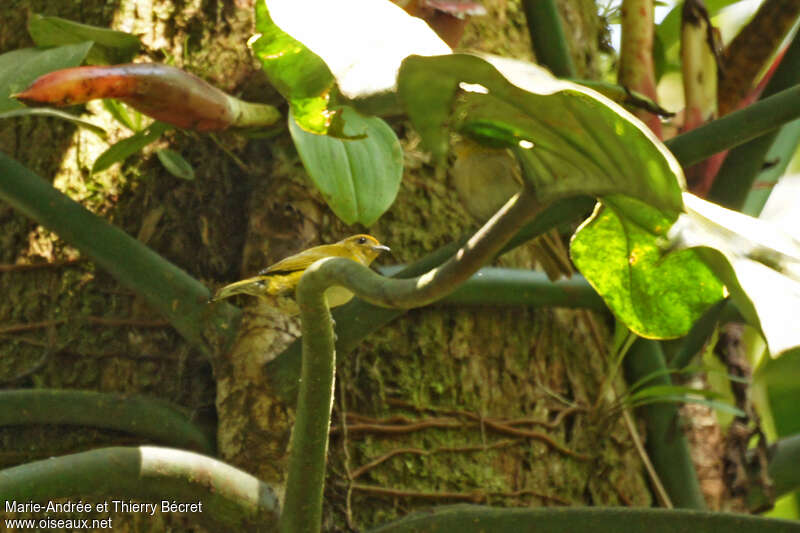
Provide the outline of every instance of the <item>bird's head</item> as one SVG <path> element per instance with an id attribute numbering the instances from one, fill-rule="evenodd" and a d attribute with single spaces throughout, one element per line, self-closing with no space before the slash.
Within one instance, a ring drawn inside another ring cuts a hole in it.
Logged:
<path id="1" fill-rule="evenodd" d="M 366 266 L 370 265 L 375 258 L 382 252 L 386 251 L 390 251 L 390 247 L 380 244 L 378 240 L 369 235 L 363 234 L 359 234 L 344 239 L 337 244 L 345 248 L 349 253 L 353 259 Z"/>

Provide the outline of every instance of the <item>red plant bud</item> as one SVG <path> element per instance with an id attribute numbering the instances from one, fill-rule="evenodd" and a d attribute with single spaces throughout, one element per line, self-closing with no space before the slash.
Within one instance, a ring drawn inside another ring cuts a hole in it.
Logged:
<path id="1" fill-rule="evenodd" d="M 110 66 L 86 66 L 58 70 L 39 77 L 30 87 L 13 96 L 25 103 L 64 106 L 84 103 L 97 98 L 117 98 L 146 115 L 181 128 L 200 131 L 223 130 L 234 123 L 238 113 L 231 97 L 198 77 L 173 67 L 159 64 L 139 63 Z"/>

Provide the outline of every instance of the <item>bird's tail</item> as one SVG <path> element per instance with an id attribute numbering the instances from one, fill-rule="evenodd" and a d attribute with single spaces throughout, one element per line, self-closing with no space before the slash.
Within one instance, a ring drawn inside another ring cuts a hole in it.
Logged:
<path id="1" fill-rule="evenodd" d="M 269 278 L 262 276 L 255 277 L 246 279 L 229 284 L 218 289 L 210 301 L 218 301 L 239 294 L 246 294 L 259 297 L 266 296 L 269 292 L 269 287 L 270 283 Z"/>

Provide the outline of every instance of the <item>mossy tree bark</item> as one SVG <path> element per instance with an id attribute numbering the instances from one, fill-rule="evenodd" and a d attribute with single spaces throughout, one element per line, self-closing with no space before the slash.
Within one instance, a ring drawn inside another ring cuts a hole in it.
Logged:
<path id="1" fill-rule="evenodd" d="M 500 505 L 648 505 L 650 497 L 637 455 L 621 420 L 592 409 L 607 366 L 606 327 L 601 318 L 578 311 L 481 308 L 465 309 L 430 308 L 412 311 L 369 338 L 355 352 L 339 358 L 326 497 L 326 529 L 364 528 L 434 503 L 468 501 Z M 86 261 L 62 266 L 0 273 L 0 325 L 28 324 L 33 329 L 6 335 L 0 351 L 0 376 L 17 376 L 45 357 L 42 368 L 15 383 L 22 386 L 83 388 L 149 394 L 186 406 L 200 418 L 217 419 L 220 457 L 268 481 L 283 481 L 293 413 L 267 386 L 263 367 L 300 333 L 296 323 L 248 300 L 238 342 L 231 351 L 210 362 L 157 320 L 142 328 L 142 318 L 153 318 L 144 304 Z M 163 140 L 193 163 L 198 175 L 194 182 L 182 182 L 162 170 L 151 148 L 108 171 L 93 176 L 87 171 L 103 146 L 91 136 L 50 120 L 17 119 L 0 123 L 0 148 L 55 183 L 57 187 L 130 233 L 211 286 L 237 279 L 304 247 L 367 229 L 340 224 L 310 186 L 287 135 L 269 140 L 245 140 L 232 134 L 202 136 L 174 133 Z M 170 0 L 66 3 L 16 0 L 0 13 L 0 52 L 30 45 L 23 28 L 27 12 L 51 14 L 134 32 L 142 36 L 147 59 L 174 63 L 235 94 L 258 101 L 278 102 L 244 46 L 252 31 L 252 1 Z M 406 172 L 396 204 L 369 232 L 393 247 L 393 261 L 409 262 L 467 232 L 472 226 L 447 181 L 438 179 L 407 123 L 393 123 L 406 148 Z M 137 439 L 114 433 L 58 428 L 0 431 L 1 458 L 6 465 L 111 443 L 136 443 Z M 465 47 L 524 58 L 531 57 L 522 11 L 517 1 L 486 1 L 490 16 L 474 21 L 463 42 Z M 0 205 L 3 263 L 53 262 L 79 254 L 9 207 Z M 600 25 L 590 0 L 566 0 L 561 3 L 576 64 L 584 76 L 596 74 Z M 531 267 L 534 263 L 532 248 L 523 247 L 501 259 L 503 266 Z M 121 517 L 132 528 L 176 527 L 173 518 L 144 520 Z M 125 318 L 130 324 L 102 328 L 86 319 L 90 316 Z M 112 140 L 129 134 L 112 123 Z"/>

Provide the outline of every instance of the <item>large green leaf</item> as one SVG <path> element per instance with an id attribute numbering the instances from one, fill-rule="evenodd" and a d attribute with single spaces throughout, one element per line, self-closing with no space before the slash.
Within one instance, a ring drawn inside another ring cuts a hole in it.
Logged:
<path id="1" fill-rule="evenodd" d="M 28 20 L 28 31 L 36 45 L 42 47 L 47 47 L 91 41 L 94 43 L 85 60 L 90 64 L 114 64 L 130 62 L 139 50 L 140 46 L 139 38 L 134 35 L 120 31 L 83 24 L 57 17 L 34 14 Z"/>
<path id="2" fill-rule="evenodd" d="M 365 117 L 345 106 L 340 112 L 344 123 L 344 133 L 348 138 L 344 139 L 310 133 L 298 126 L 290 113 L 289 120 L 289 129 L 302 161 L 311 178 L 335 214 L 347 224 L 359 223 L 368 226 L 375 222 L 391 205 L 398 191 L 403 169 L 402 150 L 392 129 L 379 117 Z"/>
<path id="3" fill-rule="evenodd" d="M 797 318 L 800 311 L 800 241 L 787 234 L 777 225 L 729 210 L 686 193 L 683 198 L 688 212 L 682 215 L 671 230 L 672 245 L 677 248 L 693 248 L 725 283 L 740 311 L 752 325 L 760 327 L 772 356 L 776 357 L 800 347 L 800 330 L 797 326 Z"/>
<path id="4" fill-rule="evenodd" d="M 619 196 L 604 198 L 604 205 L 597 208 L 591 219 L 584 223 L 572 239 L 570 250 L 575 265 L 604 299 L 612 312 L 633 331 L 641 336 L 651 338 L 671 338 L 684 335 L 709 306 L 723 298 L 723 287 L 709 267 L 691 249 L 665 255 L 662 249 L 665 236 L 674 219 L 641 202 Z"/>
<path id="5" fill-rule="evenodd" d="M 289 102 L 297 123 L 310 132 L 339 134 L 329 130 L 331 118 L 328 108 L 334 83 L 338 84 L 341 94 L 350 99 L 358 99 L 392 91 L 396 85 L 397 71 L 403 59 L 412 54 L 428 55 L 449 53 L 450 49 L 422 20 L 412 17 L 388 0 L 342 0 L 328 7 L 311 0 L 265 0 L 256 3 L 256 34 L 250 44 L 271 82 Z M 378 97 L 379 105 L 391 107 L 391 102 L 386 104 Z"/>
<path id="6" fill-rule="evenodd" d="M 77 66 L 81 64 L 92 46 L 93 42 L 83 42 L 81 43 L 42 50 L 43 49 L 28 48 L 16 50 L 0 55 L 0 112 L 24 108 L 23 104 L 9 97 L 9 95 L 22 91 L 37 78 L 42 75 L 55 70 Z"/>
<path id="7" fill-rule="evenodd" d="M 399 95 L 415 127 L 440 161 L 447 155 L 451 130 L 469 135 L 480 142 L 514 147 L 526 177 L 535 186 L 539 200 L 546 204 L 560 198 L 585 194 L 601 196 L 617 193 L 635 197 L 668 213 L 677 213 L 682 209 L 681 194 L 683 175 L 679 164 L 671 154 L 638 119 L 610 100 L 586 87 L 556 79 L 542 69 L 526 62 L 494 57 L 479 57 L 462 53 L 444 56 L 430 57 L 412 56 L 404 61 L 398 81 Z"/>
<path id="8" fill-rule="evenodd" d="M 723 297 L 723 286 L 693 251 L 663 257 L 659 244 L 683 208 L 681 197 L 683 174 L 677 161 L 644 124 L 619 106 L 590 89 L 554 78 L 544 70 L 520 61 L 462 55 L 432 57 L 410 57 L 404 62 L 398 82 L 400 97 L 421 137 L 441 161 L 446 157 L 452 130 L 487 144 L 511 147 L 520 161 L 526 179 L 535 187 L 538 199 L 546 205 L 560 198 L 588 194 L 601 198 L 607 207 L 598 211 L 573 240 L 572 253 L 577 266 L 622 321 L 640 336 L 663 338 L 682 336 L 709 306 Z"/>
<path id="9" fill-rule="evenodd" d="M 410 55 L 436 55 L 449 53 L 450 49 L 423 20 L 411 16 L 398 6 L 388 0 L 340 0 L 334 3 L 321 3 L 315 0 L 265 0 L 269 13 L 276 25 L 297 40 L 324 61 L 335 78 L 341 93 L 348 98 L 353 99 L 394 90 L 401 62 Z"/>
<path id="10" fill-rule="evenodd" d="M 259 0 L 256 4 L 256 27 L 257 33 L 250 42 L 253 52 L 260 61 L 271 83 L 289 102 L 297 122 L 305 129 L 319 133 L 326 133 L 329 123 L 327 112 L 328 94 L 334 83 L 334 78 L 322 59 L 297 40 L 285 32 L 273 22 L 266 2 Z M 306 11 L 305 16 L 310 12 Z"/>

